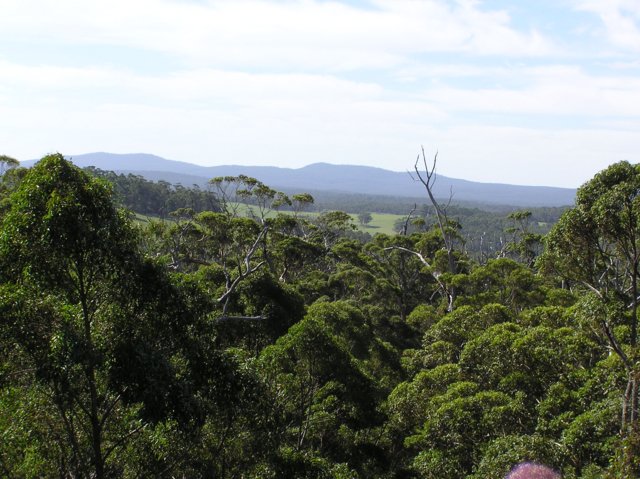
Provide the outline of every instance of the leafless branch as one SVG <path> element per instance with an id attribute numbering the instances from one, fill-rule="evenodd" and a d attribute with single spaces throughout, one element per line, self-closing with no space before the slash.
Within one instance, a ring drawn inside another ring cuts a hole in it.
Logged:
<path id="1" fill-rule="evenodd" d="M 423 145 L 421 148 L 421 155 L 419 154 L 414 165 L 414 170 L 418 179 L 424 186 L 430 201 L 435 210 L 438 224 L 442 237 L 448 261 L 448 271 L 452 274 L 456 274 L 456 261 L 454 253 L 454 237 L 450 230 L 449 222 L 446 211 L 446 207 L 442 207 L 435 197 L 433 189 L 436 180 L 436 176 L 435 172 L 437 163 L 438 153 L 435 154 L 430 168 L 427 161 Z M 448 311 L 452 311 L 456 293 L 455 287 L 445 288 L 449 300 Z M 451 191 L 447 207 L 451 203 L 453 196 L 453 192 Z M 424 169 L 423 173 L 420 171 L 419 164 L 421 162 Z"/>
<path id="2" fill-rule="evenodd" d="M 226 315 L 216 318 L 216 322 L 239 321 L 262 321 L 268 319 L 268 316 L 261 315 L 257 316 L 229 316 Z"/>
<path id="3" fill-rule="evenodd" d="M 104 411 L 103 416 L 100 422 L 100 426 L 103 428 L 110 415 L 113 410 L 120 401 L 122 398 L 122 393 L 123 393 L 127 390 L 126 386 L 123 391 L 114 398 Z"/>
<path id="4" fill-rule="evenodd" d="M 449 301 L 450 305 L 453 300 L 451 291 L 440 279 L 440 273 L 433 270 L 429 262 L 420 252 L 409 249 L 404 247 L 398 246 L 392 246 L 390 247 L 384 248 L 384 251 L 397 250 L 405 252 L 414 255 L 428 268 L 431 275 L 437 283 L 442 293 L 446 295 Z"/>
<path id="5" fill-rule="evenodd" d="M 436 179 L 435 172 L 437 161 L 438 153 L 435 154 L 431 168 L 430 169 L 426 159 L 426 155 L 424 151 L 424 147 L 421 147 L 422 155 L 422 161 L 425 172 L 424 175 L 420 172 L 418 165 L 421 159 L 419 154 L 414 165 L 414 170 L 417 176 L 418 180 L 422 183 L 426 190 L 430 201 L 435 209 L 437 220 L 445 242 L 445 246 L 448 250 L 450 246 L 448 237 L 445 233 L 445 229 L 447 221 L 446 211 L 441 206 L 434 196 L 433 189 Z"/>
<path id="6" fill-rule="evenodd" d="M 401 234 L 406 237 L 408 230 L 408 226 L 410 221 L 413 214 L 417 208 L 417 202 L 416 204 L 415 202 L 413 207 L 409 213 L 404 223 L 403 228 Z"/>

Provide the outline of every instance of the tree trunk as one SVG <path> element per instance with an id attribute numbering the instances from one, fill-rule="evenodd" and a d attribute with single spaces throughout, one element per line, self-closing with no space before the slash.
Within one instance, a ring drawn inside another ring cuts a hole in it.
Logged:
<path id="1" fill-rule="evenodd" d="M 640 477 L 640 465 L 637 458 L 640 457 L 640 428 L 638 424 L 638 390 L 640 375 L 636 370 L 629 373 L 628 383 L 623 401 L 622 422 L 621 439 L 622 437 L 622 449 L 620 458 L 622 462 L 621 469 L 617 473 L 623 479 L 634 479 Z"/>
<path id="2" fill-rule="evenodd" d="M 433 187 L 435 180 L 435 170 L 437 162 L 437 152 L 434 158 L 430 169 L 427 163 L 424 148 L 422 148 L 422 161 L 425 172 L 423 177 L 418 167 L 420 159 L 419 154 L 414 165 L 414 170 L 419 180 L 425 188 L 431 203 L 436 213 L 438 224 L 443 240 L 448 262 L 447 266 L 449 274 L 455 274 L 457 271 L 457 264 L 455 258 L 454 237 L 450 230 L 450 226 L 446 211 L 446 207 L 441 206 L 434 196 Z M 448 301 L 447 312 L 451 312 L 454 308 L 454 304 L 457 294 L 456 288 L 450 285 L 445 290 Z M 453 197 L 450 195 L 449 203 Z"/>
<path id="3" fill-rule="evenodd" d="M 76 272 L 77 276 L 79 297 L 82 310 L 84 332 L 86 344 L 89 350 L 85 373 L 89 390 L 90 401 L 89 418 L 91 425 L 91 436 L 92 460 L 95 470 L 95 479 L 104 479 L 105 475 L 104 470 L 104 460 L 102 448 L 102 425 L 100 415 L 100 407 L 96 383 L 95 370 L 95 361 L 96 353 L 92 335 L 91 314 L 89 310 L 87 294 L 87 287 L 84 276 L 84 269 L 80 260 L 76 265 Z"/>

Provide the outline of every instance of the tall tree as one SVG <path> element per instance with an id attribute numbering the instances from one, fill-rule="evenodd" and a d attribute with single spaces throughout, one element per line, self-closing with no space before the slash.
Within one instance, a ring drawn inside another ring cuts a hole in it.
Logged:
<path id="1" fill-rule="evenodd" d="M 215 377 L 216 361 L 194 338 L 210 336 L 203 315 L 194 309 L 199 298 L 184 296 L 163 270 L 146 260 L 137 251 L 136 238 L 125 214 L 114 208 L 108 184 L 87 175 L 57 154 L 46 157 L 31 169 L 10 199 L 10 209 L 3 219 L 0 232 L 0 309 L 6 342 L 17 346 L 16 356 L 28 367 L 14 369 L 15 375 L 28 375 L 23 384 L 30 391 L 42 391 L 45 410 L 50 411 L 51 436 L 46 438 L 54 448 L 60 443 L 58 474 L 63 476 L 103 478 L 121 474 L 122 465 L 115 459 L 138 435 L 158 421 L 171 417 L 186 424 L 199 414 L 199 404 L 193 395 Z"/>
<path id="2" fill-rule="evenodd" d="M 640 374 L 638 363 L 638 304 L 640 292 L 638 282 L 640 270 L 640 165 L 632 165 L 627 162 L 621 162 L 612 165 L 598 174 L 578 190 L 575 207 L 565 213 L 546 239 L 546 250 L 542 259 L 543 266 L 549 272 L 558 274 L 576 288 L 582 287 L 593 296 L 592 314 L 594 323 L 599 326 L 611 349 L 621 360 L 627 372 L 628 380 L 623 399 L 621 419 L 621 433 L 628 438 L 637 437 L 640 433 L 638 412 L 639 408 Z M 630 447 L 626 449 L 628 465 L 638 461 L 634 458 L 640 451 Z M 640 470 L 636 469 L 628 474 L 636 475 Z"/>

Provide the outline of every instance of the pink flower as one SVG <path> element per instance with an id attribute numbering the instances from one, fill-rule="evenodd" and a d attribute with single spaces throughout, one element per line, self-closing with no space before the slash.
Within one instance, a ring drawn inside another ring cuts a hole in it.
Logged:
<path id="1" fill-rule="evenodd" d="M 561 479 L 561 475 L 544 465 L 533 463 L 523 463 L 518 465 L 507 475 L 505 479 Z"/>

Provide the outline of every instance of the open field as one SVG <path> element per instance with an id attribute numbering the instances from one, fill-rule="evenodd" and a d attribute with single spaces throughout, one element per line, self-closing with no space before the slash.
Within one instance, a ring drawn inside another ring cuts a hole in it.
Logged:
<path id="1" fill-rule="evenodd" d="M 377 233 L 390 234 L 395 234 L 394 228 L 395 222 L 400 219 L 405 218 L 401 215 L 384 213 L 371 213 L 372 217 L 372 221 L 367 225 L 361 225 L 359 222 L 356 214 L 350 214 L 359 230 L 373 235 Z"/>
<path id="2" fill-rule="evenodd" d="M 350 214 L 351 217 L 358 230 L 373 235 L 377 233 L 388 234 L 395 234 L 394 225 L 397 220 L 403 218 L 402 215 L 383 213 L 371 213 L 372 217 L 372 221 L 367 225 L 361 225 L 356 214 Z M 147 224 L 152 220 L 157 220 L 160 218 L 134 213 L 134 221 L 139 224 L 143 225 Z M 303 216 L 310 217 L 319 215 L 317 213 L 299 213 Z M 247 214 L 246 207 L 244 207 L 244 211 L 241 211 L 241 214 Z M 171 218 L 166 218 L 165 221 L 172 221 Z M 276 213 L 271 213 L 272 215 Z"/>

